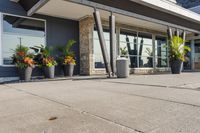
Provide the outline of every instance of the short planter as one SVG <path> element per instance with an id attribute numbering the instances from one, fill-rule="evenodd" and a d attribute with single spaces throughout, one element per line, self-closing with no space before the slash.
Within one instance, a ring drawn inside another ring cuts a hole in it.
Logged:
<path id="1" fill-rule="evenodd" d="M 171 63 L 171 70 L 172 74 L 180 74 L 182 70 L 183 61 L 179 60 L 173 60 Z"/>
<path id="2" fill-rule="evenodd" d="M 18 68 L 18 71 L 20 80 L 29 81 L 31 80 L 32 72 L 33 68 L 32 67 L 28 67 L 26 68 Z"/>
<path id="3" fill-rule="evenodd" d="M 117 71 L 117 77 L 120 78 L 128 78 L 129 76 L 129 63 L 128 58 L 120 57 L 122 58 L 118 58 L 116 63 Z"/>
<path id="4" fill-rule="evenodd" d="M 52 67 L 44 67 L 44 72 L 45 78 L 48 78 L 53 79 L 55 76 L 55 66 L 50 66 Z"/>
<path id="5" fill-rule="evenodd" d="M 64 72 L 64 76 L 67 76 L 72 77 L 74 72 L 74 66 L 76 65 L 72 64 L 67 64 L 69 65 L 64 65 L 63 68 Z"/>

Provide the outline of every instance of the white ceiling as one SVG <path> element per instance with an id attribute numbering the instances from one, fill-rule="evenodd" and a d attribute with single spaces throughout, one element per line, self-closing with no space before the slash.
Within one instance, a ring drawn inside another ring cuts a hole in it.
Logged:
<path id="1" fill-rule="evenodd" d="M 51 0 L 36 12 L 39 14 L 42 14 L 51 16 L 64 18 L 76 20 L 80 20 L 80 19 L 90 15 L 91 17 L 94 10 L 93 8 L 65 1 L 61 0 Z M 119 23 L 126 24 L 131 26 L 135 26 L 143 28 L 146 28 L 159 31 L 166 32 L 167 28 L 167 26 L 165 26 L 158 24 L 141 20 L 135 18 L 129 17 L 122 15 L 118 14 L 114 14 L 116 17 L 116 21 Z M 100 13 L 102 18 L 107 20 L 110 14 L 109 12 L 100 10 Z"/>

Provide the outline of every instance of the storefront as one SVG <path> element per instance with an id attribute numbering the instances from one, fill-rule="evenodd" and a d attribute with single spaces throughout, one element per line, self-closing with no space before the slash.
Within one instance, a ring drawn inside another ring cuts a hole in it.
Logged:
<path id="1" fill-rule="evenodd" d="M 94 11 L 98 10 L 101 16 L 102 24 L 104 28 L 103 34 L 105 39 L 108 55 L 110 55 L 110 39 L 109 16 L 112 14 L 116 19 L 115 35 L 116 41 L 117 56 L 120 56 L 120 49 L 126 49 L 128 53 L 128 57 L 130 62 L 131 73 L 138 73 L 142 74 L 160 72 L 166 72 L 170 71 L 169 67 L 167 30 L 170 26 L 173 32 L 178 31 L 181 33 L 186 32 L 188 41 L 185 45 L 189 45 L 192 49 L 191 53 L 188 53 L 188 61 L 184 65 L 184 70 L 196 70 L 200 69 L 200 41 L 196 37 L 200 32 L 198 28 L 200 24 L 200 17 L 199 15 L 181 7 L 176 5 L 175 1 L 163 1 L 157 0 L 153 1 L 141 0 L 143 1 L 129 0 L 125 0 L 121 1 L 117 0 L 112 1 L 106 0 L 39 0 L 30 0 L 28 4 L 25 0 L 12 1 L 2 0 L 0 6 L 4 4 L 0 9 L 1 15 L 0 21 L 1 23 L 0 64 L 1 77 L 12 76 L 16 76 L 14 66 L 11 67 L 12 63 L 11 56 L 13 51 L 9 49 L 14 49 L 17 44 L 23 44 L 29 46 L 38 45 L 42 44 L 48 46 L 55 46 L 60 44 L 64 45 L 69 39 L 74 39 L 78 42 L 74 50 L 76 54 L 77 64 L 75 71 L 76 74 L 86 75 L 101 74 L 106 73 L 105 68 L 105 64 L 103 58 L 99 39 L 97 34 L 97 30 L 93 15 Z M 62 75 L 58 70 L 57 75 Z"/>

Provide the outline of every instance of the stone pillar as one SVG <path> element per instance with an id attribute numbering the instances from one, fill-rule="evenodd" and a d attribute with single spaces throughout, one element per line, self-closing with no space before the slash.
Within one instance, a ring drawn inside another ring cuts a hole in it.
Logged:
<path id="1" fill-rule="evenodd" d="M 79 25 L 80 39 L 80 74 L 83 75 L 91 75 L 92 73 L 93 68 L 94 64 L 93 57 L 93 38 L 94 22 L 93 17 L 89 17 L 91 16 L 84 18 L 79 21 Z"/>

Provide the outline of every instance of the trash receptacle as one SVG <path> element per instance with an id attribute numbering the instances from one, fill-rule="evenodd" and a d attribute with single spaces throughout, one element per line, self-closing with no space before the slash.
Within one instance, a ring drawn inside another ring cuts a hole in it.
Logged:
<path id="1" fill-rule="evenodd" d="M 124 58 L 126 57 L 122 58 L 118 58 L 116 63 L 117 71 L 117 77 L 120 78 L 128 78 L 129 76 L 129 63 L 128 58 Z"/>

